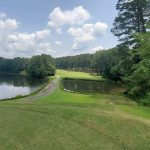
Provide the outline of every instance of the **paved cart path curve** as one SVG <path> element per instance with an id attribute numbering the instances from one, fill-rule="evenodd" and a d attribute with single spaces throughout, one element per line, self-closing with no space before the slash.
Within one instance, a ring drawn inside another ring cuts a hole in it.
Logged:
<path id="1" fill-rule="evenodd" d="M 34 95 L 26 97 L 22 99 L 22 102 L 32 102 L 40 98 L 41 97 L 42 97 L 52 94 L 54 92 L 58 85 L 59 80 L 59 76 L 57 74 L 56 78 L 57 79 L 55 79 L 51 82 L 43 89 L 39 92 Z"/>

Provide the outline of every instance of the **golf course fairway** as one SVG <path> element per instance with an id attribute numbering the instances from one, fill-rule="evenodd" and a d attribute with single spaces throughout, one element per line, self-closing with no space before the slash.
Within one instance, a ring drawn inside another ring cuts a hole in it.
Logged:
<path id="1" fill-rule="evenodd" d="M 111 94 L 88 94 L 70 93 L 63 90 L 60 85 L 60 79 L 66 77 L 84 79 L 103 80 L 103 78 L 99 76 L 93 76 L 87 73 L 59 70 L 57 70 L 54 84 L 55 90 L 39 97 L 38 96 L 32 101 L 30 101 L 30 97 L 8 101 L 0 101 L 0 150 L 150 150 L 150 108 L 140 106 L 135 102 L 121 95 Z"/>

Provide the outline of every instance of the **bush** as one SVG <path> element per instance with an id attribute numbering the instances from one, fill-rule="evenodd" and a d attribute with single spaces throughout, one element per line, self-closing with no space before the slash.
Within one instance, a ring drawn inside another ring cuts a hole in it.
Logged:
<path id="1" fill-rule="evenodd" d="M 150 108 L 150 91 L 147 95 L 147 97 L 141 100 L 141 104 L 145 106 L 149 106 Z"/>

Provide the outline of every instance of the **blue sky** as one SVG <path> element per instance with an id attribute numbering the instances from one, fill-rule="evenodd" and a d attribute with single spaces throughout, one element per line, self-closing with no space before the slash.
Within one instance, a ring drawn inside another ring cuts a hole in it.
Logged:
<path id="1" fill-rule="evenodd" d="M 50 54 L 55 57 L 70 55 L 74 55 L 82 53 L 90 53 L 94 52 L 99 49 L 107 49 L 113 47 L 117 44 L 117 38 L 113 36 L 110 31 L 114 19 L 117 14 L 115 7 L 117 0 L 0 0 L 0 32 L 1 36 L 0 41 L 1 46 L 0 51 L 0 57 L 15 57 L 19 56 L 24 57 L 31 57 L 31 56 L 43 53 Z"/>

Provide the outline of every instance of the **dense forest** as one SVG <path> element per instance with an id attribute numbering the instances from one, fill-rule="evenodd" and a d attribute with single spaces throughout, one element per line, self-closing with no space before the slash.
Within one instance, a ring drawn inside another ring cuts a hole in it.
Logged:
<path id="1" fill-rule="evenodd" d="M 20 73 L 22 71 L 26 70 L 28 62 L 29 62 L 29 59 L 25 58 L 18 58 L 20 57 L 12 59 L 7 59 L 0 57 L 0 72 L 3 73 Z"/>
<path id="2" fill-rule="evenodd" d="M 92 67 L 91 67 L 93 59 L 93 56 L 95 55 L 89 54 L 80 54 L 82 55 L 73 56 L 69 56 L 57 58 L 55 60 L 56 68 L 62 69 L 73 70 L 81 71 L 90 72 L 92 71 Z"/>
<path id="3" fill-rule="evenodd" d="M 48 55 L 43 54 L 38 56 L 33 56 L 33 57 L 29 59 L 30 58 L 16 58 L 12 59 L 0 58 L 0 73 L 10 73 L 17 74 L 23 72 L 23 73 L 33 77 L 43 77 L 56 74 L 55 73 L 55 67 L 54 58 Z"/>

